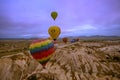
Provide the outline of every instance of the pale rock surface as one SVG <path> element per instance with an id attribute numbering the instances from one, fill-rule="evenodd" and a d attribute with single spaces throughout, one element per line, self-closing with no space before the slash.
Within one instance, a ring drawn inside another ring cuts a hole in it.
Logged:
<path id="1" fill-rule="evenodd" d="M 41 64 L 40 64 L 34 59 L 32 57 L 29 53 L 29 51 L 18 53 L 19 54 L 5 56 L 0 58 L 0 80 L 120 80 L 120 62 L 118 61 L 109 61 L 104 55 L 108 54 L 109 51 L 105 51 L 105 49 L 106 47 L 110 48 L 112 47 L 107 46 L 103 43 L 90 43 L 90 45 L 86 43 L 77 42 L 75 43 L 69 44 L 58 46 L 60 45 L 58 45 L 56 50 L 52 57 L 46 65 L 46 67 L 44 70 L 43 68 Z M 115 48 L 111 50 L 110 52 L 116 52 L 115 49 L 119 50 L 119 45 L 114 45 Z M 119 55 L 117 56 L 120 57 Z M 119 52 L 117 53 L 119 54 Z M 103 54 L 103 58 L 102 56 Z M 115 47 L 116 46 L 118 47 Z M 118 59 L 119 61 L 119 58 Z"/>

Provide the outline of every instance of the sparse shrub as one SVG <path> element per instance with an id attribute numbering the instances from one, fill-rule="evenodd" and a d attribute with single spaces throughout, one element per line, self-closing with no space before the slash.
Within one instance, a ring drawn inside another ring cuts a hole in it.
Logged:
<path id="1" fill-rule="evenodd" d="M 120 51 L 120 50 L 118 51 L 119 53 Z"/>
<path id="2" fill-rule="evenodd" d="M 29 77 L 28 80 L 37 80 L 36 75 L 33 75 Z"/>
<path id="3" fill-rule="evenodd" d="M 113 60 L 116 61 L 120 61 L 120 57 L 118 56 L 113 56 Z"/>

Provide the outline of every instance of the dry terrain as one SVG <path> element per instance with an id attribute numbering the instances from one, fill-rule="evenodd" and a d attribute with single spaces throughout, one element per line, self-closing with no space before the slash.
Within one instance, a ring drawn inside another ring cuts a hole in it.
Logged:
<path id="1" fill-rule="evenodd" d="M 28 49 L 31 42 L 31 40 L 0 40 L 0 80 L 120 80 L 120 40 L 81 40 L 77 42 L 73 43 L 68 42 L 67 44 L 63 43 L 62 41 L 58 41 L 57 45 L 56 46 L 57 48 L 55 52 L 49 61 L 46 65 L 46 66 L 45 70 L 40 63 L 39 63 L 34 59 L 32 57 L 29 52 L 29 49 Z"/>

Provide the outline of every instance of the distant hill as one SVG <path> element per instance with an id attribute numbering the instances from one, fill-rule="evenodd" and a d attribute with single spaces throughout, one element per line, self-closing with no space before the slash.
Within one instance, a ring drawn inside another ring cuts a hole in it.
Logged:
<path id="1" fill-rule="evenodd" d="M 79 38 L 85 40 L 89 40 L 93 39 L 98 40 L 120 40 L 120 36 L 104 36 L 97 35 L 93 36 L 65 36 L 70 39 Z M 38 37 L 34 38 L 0 38 L 0 40 L 32 40 L 41 39 L 45 39 L 41 37 L 42 38 L 36 38 Z M 60 37 L 58 40 L 62 39 L 64 37 Z"/>
<path id="2" fill-rule="evenodd" d="M 32 40 L 41 39 L 45 39 L 43 38 L 0 38 L 0 40 Z"/>
<path id="3" fill-rule="evenodd" d="M 69 37 L 65 36 L 70 39 L 79 38 L 85 40 L 95 40 L 93 39 L 98 40 L 120 40 L 120 36 L 102 36 L 97 35 L 93 36 L 67 36 Z"/>

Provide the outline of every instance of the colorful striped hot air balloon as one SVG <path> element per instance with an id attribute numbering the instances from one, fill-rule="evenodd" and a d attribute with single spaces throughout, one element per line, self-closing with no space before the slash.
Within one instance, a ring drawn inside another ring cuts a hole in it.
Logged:
<path id="1" fill-rule="evenodd" d="M 41 40 L 37 40 L 33 41 L 29 48 L 30 50 L 30 52 L 33 57 L 34 58 L 40 63 L 41 63 L 44 67 L 47 62 L 48 62 L 55 50 L 53 41 L 48 39 L 45 39 Z"/>

